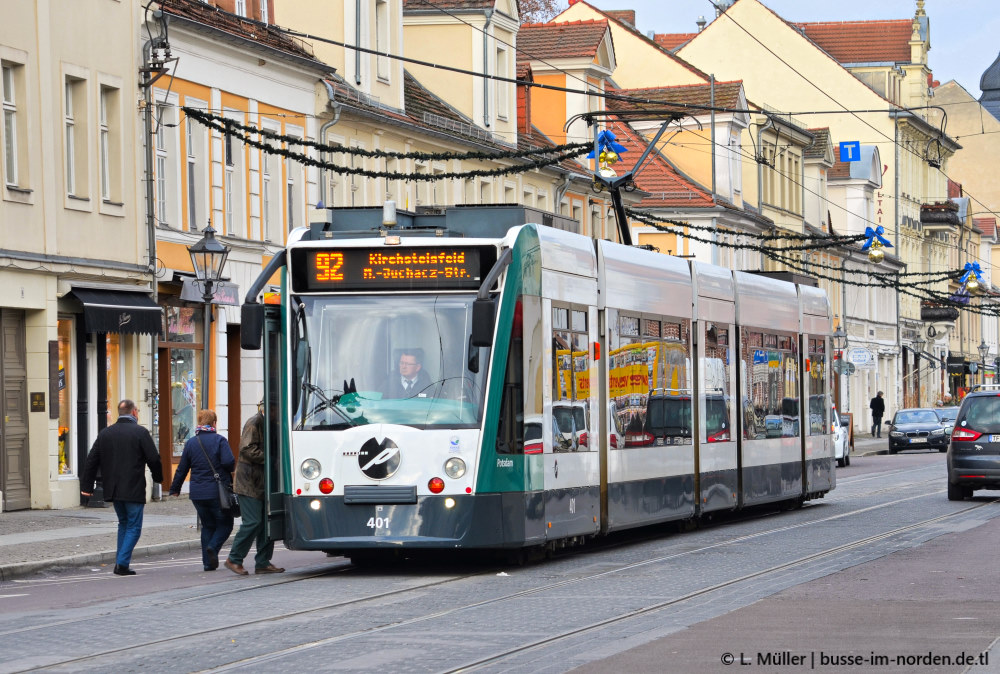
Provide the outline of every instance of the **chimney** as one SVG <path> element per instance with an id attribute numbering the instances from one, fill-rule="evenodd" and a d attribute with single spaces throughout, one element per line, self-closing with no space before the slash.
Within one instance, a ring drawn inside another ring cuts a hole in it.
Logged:
<path id="1" fill-rule="evenodd" d="M 707 22 L 704 16 L 699 16 L 696 22 L 697 27 L 698 25 L 698 31 L 699 33 L 704 30 Z"/>
<path id="2" fill-rule="evenodd" d="M 525 82 L 533 82 L 533 76 L 530 65 L 526 63 L 522 63 L 517 65 L 517 79 L 521 82 L 517 86 L 517 128 L 519 135 L 532 136 L 531 109 L 531 91 L 533 87 L 528 86 Z"/>

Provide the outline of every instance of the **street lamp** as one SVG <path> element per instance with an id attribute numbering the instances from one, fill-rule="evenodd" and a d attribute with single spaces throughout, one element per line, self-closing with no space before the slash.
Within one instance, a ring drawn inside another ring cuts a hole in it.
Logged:
<path id="1" fill-rule="evenodd" d="M 919 354 L 923 352 L 923 350 L 926 345 L 926 340 L 922 336 L 918 335 L 913 341 L 913 346 L 915 351 L 918 355 L 918 361 L 919 359 Z"/>
<path id="2" fill-rule="evenodd" d="M 985 364 L 986 358 L 989 352 L 990 348 L 988 344 L 987 345 L 983 339 L 980 344 L 977 348 L 978 354 L 979 352 L 981 362 Z"/>
<path id="3" fill-rule="evenodd" d="M 203 284 L 204 320 L 204 340 L 202 390 L 202 407 L 206 410 L 209 406 L 209 388 L 210 366 L 211 306 L 214 290 L 213 286 L 221 280 L 222 272 L 230 250 L 229 248 L 215 239 L 215 230 L 209 224 L 203 232 L 203 238 L 188 248 L 197 280 Z"/>
<path id="4" fill-rule="evenodd" d="M 847 335 L 842 325 L 838 325 L 832 336 L 834 341 L 834 347 L 837 351 L 841 351 L 846 348 L 847 342 Z"/>

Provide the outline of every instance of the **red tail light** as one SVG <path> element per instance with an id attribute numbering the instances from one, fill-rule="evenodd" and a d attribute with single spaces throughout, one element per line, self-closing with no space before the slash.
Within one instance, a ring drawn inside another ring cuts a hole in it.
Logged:
<path id="1" fill-rule="evenodd" d="M 966 428 L 955 428 L 952 433 L 951 439 L 961 441 L 974 441 L 981 437 L 982 433 Z"/>
<path id="2" fill-rule="evenodd" d="M 707 442 L 711 443 L 716 442 L 725 442 L 731 440 L 729 430 L 725 429 L 718 432 L 707 437 Z"/>
<path id="3" fill-rule="evenodd" d="M 643 432 L 645 433 L 631 434 L 626 434 L 626 446 L 645 446 L 653 444 L 656 438 L 652 434 Z"/>
<path id="4" fill-rule="evenodd" d="M 543 445 L 541 441 L 536 442 L 525 443 L 524 448 L 524 454 L 541 454 L 543 451 Z"/>
<path id="5" fill-rule="evenodd" d="M 586 447 L 588 446 L 588 435 L 585 431 L 579 434 L 578 442 L 579 446 Z"/>
<path id="6" fill-rule="evenodd" d="M 331 494 L 334 488 L 334 483 L 332 479 L 328 478 L 323 478 L 319 483 L 319 488 L 322 494 Z"/>
<path id="7" fill-rule="evenodd" d="M 618 447 L 618 438 L 617 434 L 611 433 L 609 437 L 609 448 L 614 449 Z"/>
<path id="8" fill-rule="evenodd" d="M 432 493 L 437 494 L 442 492 L 445 485 L 443 479 L 436 477 L 430 480 L 428 484 L 428 488 Z"/>

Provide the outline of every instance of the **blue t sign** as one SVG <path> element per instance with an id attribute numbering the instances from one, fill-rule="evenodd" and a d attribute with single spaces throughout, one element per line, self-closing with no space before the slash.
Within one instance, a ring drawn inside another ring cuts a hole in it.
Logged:
<path id="1" fill-rule="evenodd" d="M 847 142 L 839 142 L 840 156 L 840 161 L 847 162 L 856 161 L 860 161 L 860 141 L 851 141 Z"/>

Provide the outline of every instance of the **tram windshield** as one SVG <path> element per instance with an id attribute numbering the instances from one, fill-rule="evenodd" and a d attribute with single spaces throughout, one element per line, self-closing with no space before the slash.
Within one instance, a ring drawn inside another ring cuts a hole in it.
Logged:
<path id="1" fill-rule="evenodd" d="M 295 411 L 294 426 L 297 430 L 340 430 L 367 424 L 400 424 L 418 427 L 474 427 L 481 419 L 489 349 L 470 346 L 473 295 L 420 296 L 416 295 L 339 296 L 293 296 L 291 354 L 293 366 L 292 404 Z"/>

